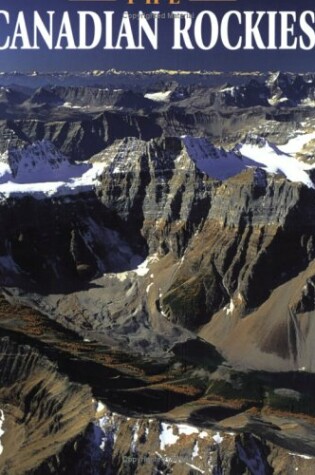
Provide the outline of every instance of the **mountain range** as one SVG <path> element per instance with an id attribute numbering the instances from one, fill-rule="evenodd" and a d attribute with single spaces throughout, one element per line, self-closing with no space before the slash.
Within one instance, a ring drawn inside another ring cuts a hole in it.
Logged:
<path id="1" fill-rule="evenodd" d="M 234 73 L 112 73 L 1 75 L 0 124 L 0 473 L 12 475 L 84 474 L 194 474 L 259 475 L 315 472 L 315 437 L 313 389 L 315 365 L 314 343 L 315 281 L 315 159 L 314 75 L 273 74 L 248 77 Z M 112 87 L 115 77 L 129 84 Z M 91 78 L 100 84 L 86 84 Z"/>

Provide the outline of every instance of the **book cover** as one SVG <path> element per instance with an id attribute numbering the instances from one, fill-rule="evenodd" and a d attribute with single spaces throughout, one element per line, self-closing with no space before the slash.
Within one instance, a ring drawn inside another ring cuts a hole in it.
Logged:
<path id="1" fill-rule="evenodd" d="M 315 206 L 315 75 L 312 61 L 315 45 L 315 11 L 311 1 L 207 0 L 59 0 L 21 2 L 17 0 L 0 6 L 0 473 L 7 475 L 90 474 L 97 475 L 186 474 L 263 475 L 312 474 L 315 470 L 314 404 Z"/>

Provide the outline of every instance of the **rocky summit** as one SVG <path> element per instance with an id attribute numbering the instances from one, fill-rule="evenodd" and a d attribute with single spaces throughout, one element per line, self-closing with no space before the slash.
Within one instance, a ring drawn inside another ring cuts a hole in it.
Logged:
<path id="1" fill-rule="evenodd" d="M 315 76 L 278 73 L 253 75 L 169 72 L 129 73 L 109 71 L 77 74 L 0 76 L 0 122 L 0 474 L 8 475 L 75 474 L 79 475 L 186 474 L 262 475 L 313 474 L 315 469 L 314 341 L 315 281 Z"/>

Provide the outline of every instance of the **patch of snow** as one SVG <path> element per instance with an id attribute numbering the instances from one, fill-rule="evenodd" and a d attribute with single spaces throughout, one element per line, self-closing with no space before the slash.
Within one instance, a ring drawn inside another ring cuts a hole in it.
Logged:
<path id="1" fill-rule="evenodd" d="M 234 304 L 233 299 L 232 299 L 229 304 L 225 308 L 224 306 L 224 310 L 225 310 L 227 315 L 232 314 L 235 309 L 235 305 Z"/>
<path id="2" fill-rule="evenodd" d="M 149 294 L 150 288 L 155 284 L 151 283 L 147 286 L 146 291 L 146 293 Z"/>
<path id="3" fill-rule="evenodd" d="M 302 105 L 305 106 L 311 107 L 315 107 L 315 101 L 309 98 L 305 98 L 307 99 L 303 99 L 301 102 Z"/>
<path id="4" fill-rule="evenodd" d="M 180 436 L 181 435 L 183 434 L 189 436 L 193 434 L 199 434 L 199 430 L 195 427 L 188 425 L 183 424 L 179 424 L 177 425 Z"/>
<path id="5" fill-rule="evenodd" d="M 136 422 L 132 429 L 132 435 L 131 448 L 131 452 L 134 454 L 136 452 L 136 448 L 138 439 L 139 426 L 139 422 Z"/>
<path id="6" fill-rule="evenodd" d="M 106 407 L 101 401 L 97 401 L 97 405 L 96 412 L 100 412 L 105 410 L 106 408 Z"/>
<path id="7" fill-rule="evenodd" d="M 160 92 L 152 93 L 148 93 L 144 95 L 144 97 L 150 100 L 158 102 L 168 102 L 170 98 L 172 91 L 164 91 L 166 92 L 161 91 Z"/>
<path id="8" fill-rule="evenodd" d="M 128 277 L 128 272 L 123 272 L 115 274 L 114 274 L 119 281 L 124 282 Z"/>
<path id="9" fill-rule="evenodd" d="M 170 446 L 176 444 L 179 438 L 179 436 L 173 434 L 173 428 L 170 424 L 166 423 L 161 423 L 161 428 L 162 428 L 161 432 L 159 436 L 160 444 L 160 449 L 164 451 L 166 446 Z"/>
<path id="10" fill-rule="evenodd" d="M 134 272 L 139 276 L 143 276 L 142 277 L 148 274 L 149 270 L 148 266 L 147 268 L 149 262 L 147 261 L 149 260 L 144 260 L 142 264 L 138 265 Z"/>
<path id="11" fill-rule="evenodd" d="M 98 420 L 97 422 L 93 424 L 94 432 L 94 444 L 102 451 L 112 451 L 117 439 L 116 433 L 118 429 L 119 425 L 119 421 L 117 421 L 114 413 L 111 415 L 106 415 Z"/>
<path id="12" fill-rule="evenodd" d="M 179 170 L 183 170 L 187 167 L 185 166 L 186 164 L 185 155 L 182 153 L 175 159 L 174 163 L 178 165 L 176 168 Z"/>
<path id="13" fill-rule="evenodd" d="M 73 105 L 71 102 L 65 102 L 62 106 L 62 107 L 67 108 L 76 109 L 80 109 L 81 107 L 77 105 Z"/>
<path id="14" fill-rule="evenodd" d="M 291 139 L 284 145 L 282 145 L 278 146 L 278 149 L 284 153 L 286 153 L 292 155 L 297 153 L 300 152 L 303 147 L 310 141 L 315 139 L 315 132 L 311 132 L 309 133 L 301 133 L 297 135 Z"/>
<path id="15" fill-rule="evenodd" d="M 143 277 L 143 276 L 147 275 L 150 269 L 148 268 L 149 264 L 155 262 L 159 260 L 156 253 L 155 255 L 150 256 L 144 261 L 140 264 L 138 264 L 136 269 L 133 271 L 138 275 Z"/>
<path id="16" fill-rule="evenodd" d="M 309 134 L 301 134 L 290 140 L 289 140 L 287 144 L 282 146 L 276 146 L 270 143 L 266 139 L 261 139 L 260 143 L 255 144 L 249 143 L 241 144 L 236 148 L 241 154 L 243 159 L 252 160 L 261 165 L 269 173 L 274 174 L 281 173 L 288 179 L 293 182 L 299 182 L 303 183 L 310 188 L 315 188 L 307 172 L 307 171 L 315 167 L 314 165 L 310 165 L 298 160 L 294 155 L 301 150 L 303 146 L 311 140 L 315 138 L 315 133 L 311 133 Z"/>
<path id="17" fill-rule="evenodd" d="M 190 464 L 191 463 L 186 463 L 186 465 L 193 469 L 194 470 L 195 470 L 200 473 L 204 474 L 205 472 L 206 471 L 202 470 L 194 465 Z"/>
<path id="18" fill-rule="evenodd" d="M 4 448 L 1 442 L 1 438 L 4 434 L 5 432 L 3 428 L 3 424 L 5 420 L 5 417 L 4 413 L 2 409 L 0 409 L 0 456 L 3 452 Z"/>
<path id="19" fill-rule="evenodd" d="M 199 436 L 201 439 L 205 439 L 209 436 L 208 432 L 204 431 L 200 432 Z"/>
<path id="20" fill-rule="evenodd" d="M 192 454 L 192 458 L 196 458 L 199 454 L 199 447 L 198 442 L 197 440 L 194 446 Z"/>
<path id="21" fill-rule="evenodd" d="M 306 460 L 310 460 L 314 459 L 314 457 L 306 455 L 295 453 L 289 453 L 289 455 L 298 457 Z"/>
<path id="22" fill-rule="evenodd" d="M 220 89 L 220 92 L 227 92 L 232 94 L 233 97 L 235 94 L 235 87 L 233 86 L 230 87 L 227 87 Z"/>
<path id="23" fill-rule="evenodd" d="M 221 444 L 223 441 L 224 440 L 223 437 L 221 437 L 219 432 L 217 432 L 212 438 L 217 444 Z"/>
<path id="24" fill-rule="evenodd" d="M 104 71 L 102 70 L 94 70 L 90 73 L 94 76 L 100 76 L 104 74 Z"/>
<path id="25" fill-rule="evenodd" d="M 243 297 L 240 291 L 239 293 L 238 291 L 237 298 L 239 302 L 243 302 Z"/>

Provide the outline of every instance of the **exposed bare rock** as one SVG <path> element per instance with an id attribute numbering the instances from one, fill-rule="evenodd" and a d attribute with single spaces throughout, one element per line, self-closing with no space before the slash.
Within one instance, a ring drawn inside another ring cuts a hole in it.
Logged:
<path id="1" fill-rule="evenodd" d="M 61 469 L 79 475 L 86 473 L 100 475 L 104 473 L 112 475 L 137 474 L 172 474 L 176 475 L 207 474 L 248 475 L 293 474 L 300 471 L 306 475 L 310 475 L 315 466 L 315 461 L 313 457 L 289 451 L 250 433 L 238 434 L 232 431 L 228 432 L 201 428 L 183 423 L 174 423 L 163 420 L 127 418 L 107 411 L 99 420 L 89 426 L 83 437 L 79 438 L 76 443 L 68 446 L 57 459 L 44 463 L 33 475 L 52 474 Z"/>
<path id="2" fill-rule="evenodd" d="M 7 338 L 1 338 L 0 343 L 0 402 L 3 419 L 1 441 L 2 451 L 0 461 L 0 472 L 16 475 L 25 473 L 41 464 L 44 460 L 58 453 L 69 440 L 73 439 L 84 430 L 91 420 L 94 414 L 91 391 L 88 387 L 72 383 L 66 377 L 59 374 L 56 366 L 37 351 L 26 345 L 19 345 Z"/>

